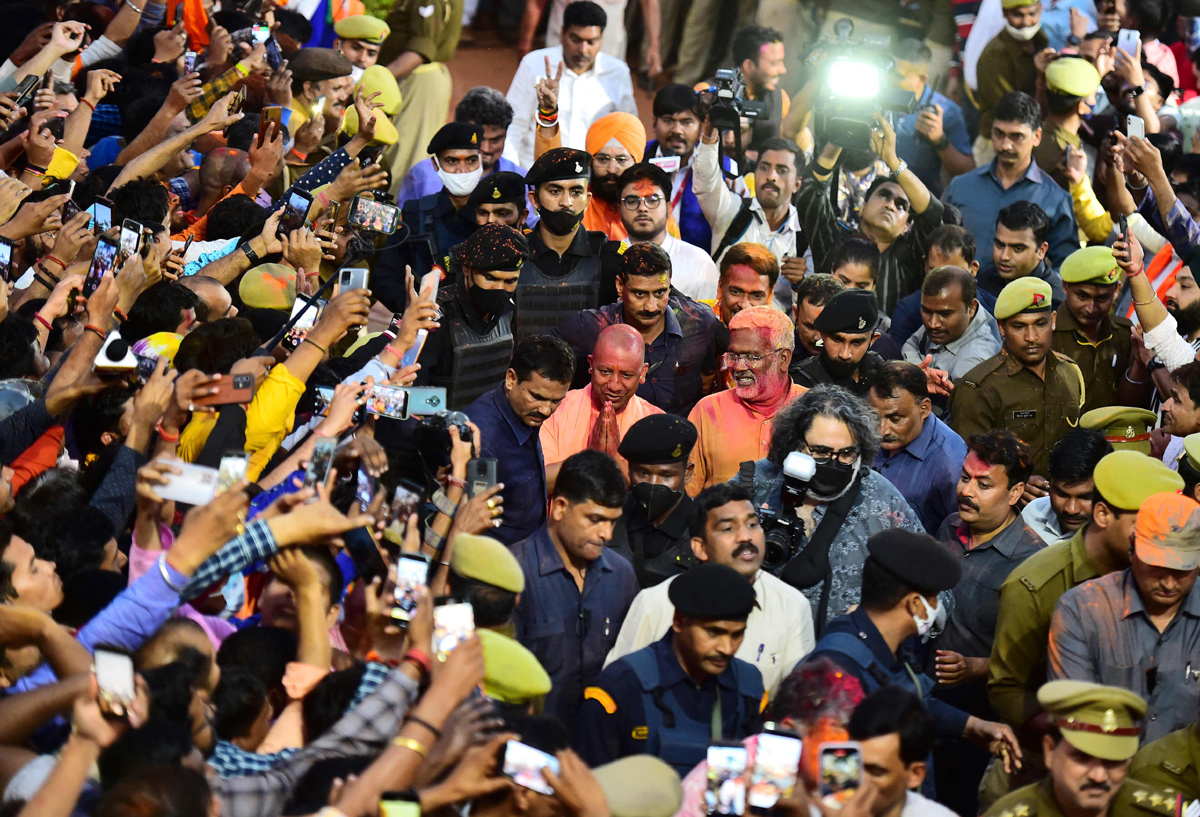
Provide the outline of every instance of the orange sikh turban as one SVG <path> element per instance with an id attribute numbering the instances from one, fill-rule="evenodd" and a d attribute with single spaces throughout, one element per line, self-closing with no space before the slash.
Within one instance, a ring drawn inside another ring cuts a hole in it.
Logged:
<path id="1" fill-rule="evenodd" d="M 593 155 L 612 139 L 614 138 L 627 150 L 637 163 L 643 160 L 647 140 L 644 126 L 636 116 L 623 112 L 614 112 L 600 118 L 591 125 L 586 135 L 586 151 Z"/>

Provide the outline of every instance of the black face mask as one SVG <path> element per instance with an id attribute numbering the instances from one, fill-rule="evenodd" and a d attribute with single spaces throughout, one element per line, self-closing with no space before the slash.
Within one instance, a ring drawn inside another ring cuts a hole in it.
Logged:
<path id="1" fill-rule="evenodd" d="M 815 463 L 815 472 L 808 486 L 811 492 L 822 497 L 831 497 L 839 495 L 847 488 L 854 476 L 855 470 L 854 464 L 844 464 L 836 460 L 831 459 L 828 463 Z"/>
<path id="2" fill-rule="evenodd" d="M 637 501 L 645 510 L 651 520 L 657 519 L 675 506 L 682 497 L 682 491 L 672 490 L 666 485 L 650 483 L 639 483 L 631 487 L 631 493 Z"/>
<path id="3" fill-rule="evenodd" d="M 541 222 L 552 235 L 565 236 L 571 233 L 582 221 L 584 216 L 583 212 L 577 214 L 569 211 L 555 210 L 539 207 L 538 211 Z"/>
<path id="4" fill-rule="evenodd" d="M 512 293 L 502 289 L 484 289 L 473 286 L 468 289 L 468 295 L 471 302 L 482 315 L 491 316 L 500 316 L 506 314 L 514 308 L 513 297 Z"/>

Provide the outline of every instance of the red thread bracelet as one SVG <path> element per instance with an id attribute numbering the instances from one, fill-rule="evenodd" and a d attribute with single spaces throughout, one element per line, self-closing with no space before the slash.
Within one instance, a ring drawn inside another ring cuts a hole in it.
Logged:
<path id="1" fill-rule="evenodd" d="M 68 265 L 61 260 L 54 256 L 47 253 L 44 257 L 46 259 L 54 262 L 60 266 L 64 271 Z"/>
<path id="2" fill-rule="evenodd" d="M 52 324 L 48 321 L 39 313 L 34 313 L 34 319 L 48 330 L 51 331 L 53 330 Z"/>

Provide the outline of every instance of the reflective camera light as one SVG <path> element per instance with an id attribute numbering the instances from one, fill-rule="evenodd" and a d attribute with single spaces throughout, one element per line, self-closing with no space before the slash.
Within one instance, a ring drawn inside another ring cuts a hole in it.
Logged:
<path id="1" fill-rule="evenodd" d="M 880 69 L 872 63 L 845 59 L 835 60 L 830 66 L 828 77 L 828 87 L 832 96 L 836 97 L 858 99 L 871 99 L 877 96 L 880 90 Z"/>

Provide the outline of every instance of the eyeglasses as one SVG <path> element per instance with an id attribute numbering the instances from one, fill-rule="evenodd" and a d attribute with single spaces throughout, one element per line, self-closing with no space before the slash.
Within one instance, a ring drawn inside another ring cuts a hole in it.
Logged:
<path id="1" fill-rule="evenodd" d="M 758 355 L 746 353 L 740 353 L 726 352 L 721 356 L 727 368 L 733 368 L 739 362 L 743 362 L 750 366 L 754 366 L 769 356 L 777 353 L 783 350 L 777 349 L 764 354 Z"/>
<path id="2" fill-rule="evenodd" d="M 601 168 L 606 168 L 614 164 L 617 168 L 630 166 L 634 163 L 632 157 L 625 155 L 620 155 L 612 157 L 605 155 L 595 155 L 593 158 L 593 164 Z"/>
<path id="3" fill-rule="evenodd" d="M 851 447 L 839 450 L 835 450 L 825 446 L 814 446 L 804 442 L 803 446 L 816 462 L 824 464 L 835 458 L 841 463 L 848 465 L 853 464 L 858 458 L 860 450 L 856 447 Z"/>
<path id="4" fill-rule="evenodd" d="M 645 197 L 629 196 L 622 198 L 621 202 L 625 209 L 632 211 L 636 211 L 644 202 L 648 209 L 656 209 L 664 200 L 664 196 L 657 194 L 653 194 Z"/>

